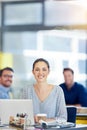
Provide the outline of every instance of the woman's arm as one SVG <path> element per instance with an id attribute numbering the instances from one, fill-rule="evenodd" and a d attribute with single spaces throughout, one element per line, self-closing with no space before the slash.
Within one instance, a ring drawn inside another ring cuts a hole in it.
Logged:
<path id="1" fill-rule="evenodd" d="M 57 94 L 58 93 L 57 106 L 57 117 L 55 118 L 59 119 L 63 119 L 67 121 L 67 113 L 65 101 L 63 90 L 58 86 L 57 92 L 58 90 Z"/>

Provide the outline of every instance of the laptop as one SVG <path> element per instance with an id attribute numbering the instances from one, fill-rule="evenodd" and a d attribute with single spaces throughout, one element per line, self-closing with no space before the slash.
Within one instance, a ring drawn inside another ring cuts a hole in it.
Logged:
<path id="1" fill-rule="evenodd" d="M 22 99 L 9 99 L 11 100 L 7 99 L 6 100 L 4 99 L 0 99 L 0 115 L 1 123 L 4 124 L 9 124 L 9 118 L 10 116 L 14 116 L 14 118 L 17 114 L 22 113 L 26 113 L 28 115 L 28 119 L 31 121 L 31 125 L 35 124 L 34 123 L 34 119 L 33 108 L 33 104 L 31 99 L 24 99 L 26 100 Z"/>

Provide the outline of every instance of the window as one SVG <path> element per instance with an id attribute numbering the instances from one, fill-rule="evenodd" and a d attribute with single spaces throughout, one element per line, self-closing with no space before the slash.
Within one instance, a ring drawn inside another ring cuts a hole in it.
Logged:
<path id="1" fill-rule="evenodd" d="M 3 47 L 4 52 L 9 52 L 15 54 L 23 54 L 23 51 L 26 50 L 36 50 L 37 48 L 37 33 L 36 32 L 32 32 L 28 31 L 30 32 L 7 32 L 4 34 L 4 38 L 2 39 L 4 40 Z"/>
<path id="2" fill-rule="evenodd" d="M 79 52 L 82 53 L 86 53 L 86 49 L 87 43 L 86 39 L 83 39 L 79 40 Z"/>
<path id="3" fill-rule="evenodd" d="M 86 59 L 84 60 L 80 60 L 78 61 L 78 65 L 80 73 L 83 73 L 84 75 L 86 67 L 86 61 L 87 63 Z"/>
<path id="4" fill-rule="evenodd" d="M 86 24 L 86 10 L 85 12 L 86 6 L 81 6 L 79 2 L 80 1 L 75 1 L 71 0 L 73 1 L 49 1 L 51 2 L 47 1 L 45 3 L 45 25 L 52 25 L 50 26 L 55 25 L 62 25 L 60 26 L 65 25 L 63 26 L 68 25 L 76 25 L 74 24 L 78 25 L 82 24 Z"/>
<path id="5" fill-rule="evenodd" d="M 16 25 L 31 24 L 38 24 L 42 23 L 42 4 L 40 3 L 29 3 L 31 4 L 25 3 L 21 4 L 21 3 L 19 4 L 7 4 L 5 8 L 5 19 L 4 24 L 7 25 Z"/>
<path id="6" fill-rule="evenodd" d="M 44 50 L 51 51 L 55 51 L 64 52 L 68 52 L 66 51 L 70 52 L 71 51 L 71 47 L 70 40 L 71 39 L 57 36 L 45 36 L 43 42 L 44 40 L 44 45 L 43 46 Z"/>
<path id="7" fill-rule="evenodd" d="M 25 86 L 29 85 L 35 81 L 32 72 L 32 65 L 35 59 L 41 57 L 42 57 L 48 60 L 50 64 L 51 69 L 50 74 L 48 78 L 48 82 L 50 83 L 57 84 L 57 85 L 63 82 L 64 81 L 62 72 L 64 67 L 68 67 L 72 68 L 75 72 L 75 79 L 77 82 L 81 82 L 85 87 L 87 84 L 87 72 L 86 68 L 87 60 L 87 49 L 86 51 L 87 43 L 87 33 L 84 29 L 85 24 L 87 24 L 87 19 L 86 17 L 87 11 L 84 6 L 80 5 L 75 1 L 50 1 L 36 0 L 31 0 L 27 1 L 17 1 L 1 2 L 2 5 L 1 8 L 3 12 L 2 20 L 2 24 L 1 28 L 2 32 L 1 37 L 2 41 L 0 44 L 1 50 L 3 54 L 7 55 L 8 52 L 10 56 L 10 60 L 6 57 L 7 58 L 3 58 L 2 65 L 3 67 L 10 64 L 11 61 L 12 66 L 15 71 L 15 77 L 13 86 L 15 93 L 17 99 L 19 97 L 20 89 Z"/>

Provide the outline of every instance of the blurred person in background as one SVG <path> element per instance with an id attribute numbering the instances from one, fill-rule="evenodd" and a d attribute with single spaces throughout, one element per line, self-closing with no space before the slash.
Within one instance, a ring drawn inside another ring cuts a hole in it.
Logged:
<path id="1" fill-rule="evenodd" d="M 74 81 L 74 71 L 70 68 L 64 68 L 63 71 L 64 78 L 65 82 L 60 84 L 59 86 L 61 86 L 61 88 L 62 88 L 64 92 L 66 105 L 74 105 L 78 107 L 82 107 L 80 106 L 84 107 L 87 107 L 87 91 L 85 87 L 81 84 L 77 82 Z"/>
<path id="2" fill-rule="evenodd" d="M 13 98 L 12 95 L 12 91 L 11 86 L 13 82 L 13 78 L 14 70 L 12 68 L 8 67 L 1 69 L 0 72 L 0 99 L 8 99 Z"/>

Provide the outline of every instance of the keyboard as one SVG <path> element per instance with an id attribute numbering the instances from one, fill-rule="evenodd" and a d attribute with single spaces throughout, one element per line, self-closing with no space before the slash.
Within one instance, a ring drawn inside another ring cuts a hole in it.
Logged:
<path id="1" fill-rule="evenodd" d="M 67 122 L 65 122 L 59 123 L 55 121 L 46 122 L 42 120 L 41 119 L 40 124 L 36 124 L 36 126 L 34 127 L 39 128 L 66 128 L 75 127 L 77 125 L 75 123 Z"/>

